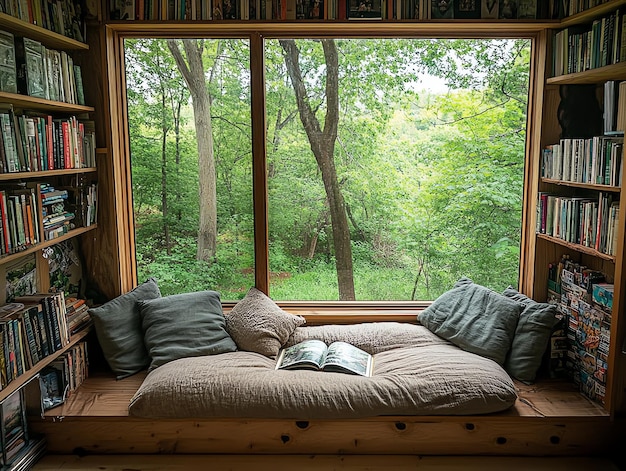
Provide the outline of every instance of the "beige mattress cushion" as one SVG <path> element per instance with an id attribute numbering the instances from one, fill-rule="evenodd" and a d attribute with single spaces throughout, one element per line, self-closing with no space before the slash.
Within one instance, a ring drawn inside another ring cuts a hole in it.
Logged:
<path id="1" fill-rule="evenodd" d="M 299 327 L 290 340 L 289 345 L 308 338 L 316 338 L 329 342 L 340 340 L 350 342 L 374 355 L 374 371 L 370 378 L 339 373 L 296 370 L 275 370 L 275 360 L 253 352 L 241 351 L 175 360 L 151 371 L 130 402 L 129 411 L 131 416 L 169 418 L 215 417 L 312 419 L 317 418 L 359 418 L 386 415 L 470 415 L 502 411 L 513 405 L 517 397 L 513 382 L 506 372 L 494 361 L 466 352 L 433 334 L 423 326 L 390 322 L 339 326 Z"/>

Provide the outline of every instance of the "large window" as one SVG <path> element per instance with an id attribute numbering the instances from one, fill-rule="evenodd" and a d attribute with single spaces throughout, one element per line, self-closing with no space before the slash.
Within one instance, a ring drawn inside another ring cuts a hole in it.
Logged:
<path id="1" fill-rule="evenodd" d="M 338 39 L 270 39 L 263 41 L 265 64 L 266 174 L 270 296 L 278 300 L 432 300 L 463 276 L 498 290 L 518 282 L 530 46 L 530 40 Z M 164 294 L 210 288 L 222 292 L 222 299 L 240 299 L 255 282 L 253 189 L 249 41 L 242 39 L 127 39 L 125 45 L 138 278 L 156 276 Z"/>

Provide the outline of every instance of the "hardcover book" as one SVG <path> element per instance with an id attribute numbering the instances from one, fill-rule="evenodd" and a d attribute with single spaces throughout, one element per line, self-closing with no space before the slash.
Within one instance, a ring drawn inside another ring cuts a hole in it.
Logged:
<path id="1" fill-rule="evenodd" d="M 382 19 L 381 0 L 350 0 L 349 19 Z"/>
<path id="2" fill-rule="evenodd" d="M 324 371 L 344 373 L 370 377 L 373 365 L 373 357 L 368 353 L 351 344 L 344 342 L 334 342 L 327 346 L 323 341 L 311 339 L 299 343 L 281 350 L 276 365 L 276 369 L 310 369 Z"/>
<path id="3" fill-rule="evenodd" d="M 15 37 L 15 47 L 17 78 L 17 87 L 18 93 L 40 98 L 47 98 L 45 93 L 46 87 L 43 60 L 43 47 L 40 42 L 24 37 Z"/>
<path id="4" fill-rule="evenodd" d="M 17 93 L 16 73 L 15 54 L 14 37 L 11 33 L 4 31 L 0 31 L 0 91 L 12 93 Z"/>

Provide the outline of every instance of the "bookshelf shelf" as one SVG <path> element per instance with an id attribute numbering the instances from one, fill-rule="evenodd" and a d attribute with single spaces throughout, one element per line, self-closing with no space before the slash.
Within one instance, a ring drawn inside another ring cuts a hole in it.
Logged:
<path id="1" fill-rule="evenodd" d="M 587 23 L 614 11 L 617 8 L 626 5 L 626 0 L 614 0 L 599 5 L 563 19 L 557 27 L 562 28 Z"/>
<path id="2" fill-rule="evenodd" d="M 572 243 L 564 240 L 541 233 L 537 233 L 537 238 L 545 240 L 568 248 L 577 252 L 582 253 L 605 260 L 615 263 L 616 259 L 616 256 L 604 254 L 594 249 L 577 244 Z"/>
<path id="3" fill-rule="evenodd" d="M 40 250 L 47 247 L 55 245 L 61 242 L 93 230 L 97 228 L 97 223 L 90 226 L 74 229 L 59 237 L 33 245 L 22 251 L 4 256 L 5 257 L 0 258 L 0 265 L 4 264 Z"/>
<path id="4" fill-rule="evenodd" d="M 619 62 L 619 63 L 575 73 L 548 78 L 546 83 L 549 85 L 579 84 L 595 84 L 611 80 L 626 80 L 626 62 Z"/>
<path id="5" fill-rule="evenodd" d="M 16 94 L 5 92 L 0 92 L 0 102 L 7 103 L 12 103 L 15 108 L 21 108 L 36 109 L 40 111 L 45 111 L 67 113 L 87 113 L 95 111 L 93 107 L 60 102 L 24 95 Z"/>
<path id="6" fill-rule="evenodd" d="M 5 13 L 0 13 L 0 29 L 6 30 L 16 35 L 26 36 L 41 42 L 49 47 L 66 50 L 88 50 L 89 46 L 86 44 L 63 35 L 46 29 L 40 26 L 29 23 Z"/>
<path id="7" fill-rule="evenodd" d="M 19 376 L 0 391 L 0 401 L 4 399 L 21 387 L 38 374 L 42 369 L 71 348 L 73 346 L 85 338 L 92 331 L 92 326 L 88 324 L 88 326 L 71 337 L 69 343 L 59 350 L 50 355 L 49 355 Z"/>
<path id="8" fill-rule="evenodd" d="M 575 182 L 559 180 L 546 178 L 542 178 L 541 182 L 545 183 L 562 186 L 569 187 L 582 188 L 599 191 L 603 191 L 617 193 L 621 193 L 621 188 L 613 186 L 597 184 L 592 184 Z"/>
<path id="9" fill-rule="evenodd" d="M 66 175 L 89 173 L 97 172 L 97 168 L 93 167 L 87 168 L 65 169 L 42 171 L 25 172 L 5 173 L 0 174 L 0 181 L 6 181 L 30 179 L 36 179 Z"/>

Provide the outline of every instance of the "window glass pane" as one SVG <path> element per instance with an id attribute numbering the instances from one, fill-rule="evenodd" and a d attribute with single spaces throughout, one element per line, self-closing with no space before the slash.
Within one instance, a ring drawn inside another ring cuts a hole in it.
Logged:
<path id="1" fill-rule="evenodd" d="M 528 93 L 530 41 L 525 40 L 277 39 L 266 41 L 266 85 L 270 255 L 270 295 L 276 300 L 432 300 L 450 287 L 463 275 L 499 291 L 518 282 L 525 134 Z"/>
<path id="2" fill-rule="evenodd" d="M 125 44 L 126 74 L 138 275 L 140 282 L 151 276 L 157 279 L 163 295 L 209 289 L 220 291 L 223 300 L 241 298 L 254 281 L 253 229 L 250 124 L 249 42 L 241 39 L 188 39 L 182 40 L 150 39 L 126 39 Z"/>

